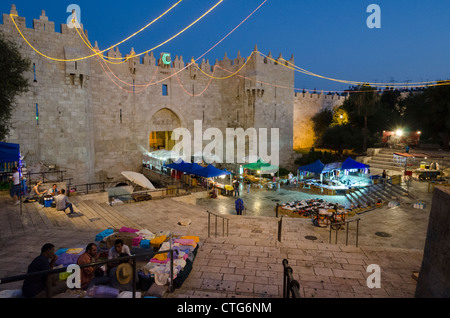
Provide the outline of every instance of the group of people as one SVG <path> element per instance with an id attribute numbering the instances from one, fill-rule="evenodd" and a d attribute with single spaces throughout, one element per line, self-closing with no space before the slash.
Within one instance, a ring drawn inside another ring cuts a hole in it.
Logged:
<path id="1" fill-rule="evenodd" d="M 44 207 L 44 196 L 52 196 L 57 211 L 65 211 L 69 208 L 69 215 L 76 214 L 73 208 L 73 204 L 69 200 L 65 193 L 65 189 L 63 188 L 59 190 L 57 189 L 57 185 L 53 184 L 51 189 L 41 191 L 40 188 L 42 184 L 42 181 L 37 181 L 35 185 L 31 190 L 29 195 L 25 200 L 37 200 Z"/>
<path id="2" fill-rule="evenodd" d="M 70 211 L 69 215 L 75 214 L 73 209 L 73 205 L 65 194 L 65 189 L 58 190 L 56 184 L 53 184 L 52 188 L 45 190 L 41 191 L 40 188 L 43 183 L 38 180 L 31 190 L 29 195 L 26 197 L 25 202 L 29 202 L 31 200 L 35 200 L 39 202 L 44 207 L 44 196 L 48 195 L 52 197 L 55 203 L 55 206 L 58 211 L 66 211 L 68 208 Z M 24 177 L 21 177 L 17 167 L 12 168 L 12 175 L 10 178 L 12 182 L 12 185 L 10 193 L 11 198 L 15 201 L 15 205 L 19 205 L 22 190 L 21 183 Z"/>
<path id="3" fill-rule="evenodd" d="M 80 288 L 86 290 L 97 285 L 107 285 L 122 291 L 131 291 L 133 287 L 132 284 L 133 270 L 129 260 L 120 260 L 118 258 L 122 258 L 126 256 L 131 256 L 130 248 L 119 238 L 108 252 L 108 260 L 112 260 L 117 259 L 117 262 L 109 262 L 106 267 L 98 265 L 85 266 L 98 261 L 98 249 L 96 243 L 90 243 L 86 246 L 85 250 L 78 258 L 77 263 L 80 267 Z M 64 292 L 69 288 L 66 281 L 60 281 L 57 274 L 46 275 L 44 274 L 30 276 L 24 280 L 22 287 L 22 293 L 24 297 L 31 298 L 49 298 Z M 28 267 L 27 274 L 55 269 L 55 263 L 58 257 L 55 252 L 55 247 L 52 243 L 47 243 L 42 246 L 40 255 L 33 260 Z M 139 278 L 136 274 L 136 282 Z"/>

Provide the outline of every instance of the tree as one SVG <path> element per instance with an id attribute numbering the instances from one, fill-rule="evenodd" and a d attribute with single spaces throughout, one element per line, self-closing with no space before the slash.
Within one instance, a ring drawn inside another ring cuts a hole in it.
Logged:
<path id="1" fill-rule="evenodd" d="M 342 157 L 344 149 L 355 149 L 356 151 L 360 151 L 361 139 L 361 135 L 354 132 L 356 128 L 349 124 L 345 124 L 343 125 L 336 125 L 332 127 L 327 128 L 324 133 L 322 137 L 322 145 L 327 148 L 337 151 L 339 157 Z"/>
<path id="2" fill-rule="evenodd" d="M 368 85 L 362 85 L 354 88 L 355 92 L 350 94 L 350 97 L 343 103 L 343 107 L 347 112 L 349 116 L 350 122 L 354 127 L 357 126 L 361 127 L 363 139 L 362 140 L 362 151 L 366 151 L 368 143 L 369 138 L 368 121 L 368 117 L 372 116 L 377 112 L 377 108 L 379 108 L 379 102 L 380 98 L 378 93 L 376 89 Z"/>
<path id="3" fill-rule="evenodd" d="M 315 140 L 315 144 L 316 146 L 320 145 L 321 141 L 321 138 L 326 129 L 330 126 L 333 120 L 333 111 L 329 109 L 323 109 L 323 110 L 313 116 L 312 120 L 313 122 L 313 128 L 316 139 Z"/>
<path id="4" fill-rule="evenodd" d="M 9 123 L 14 105 L 15 98 L 19 93 L 23 93 L 27 91 L 29 86 L 28 80 L 24 77 L 24 73 L 30 69 L 30 63 L 29 59 L 23 58 L 14 43 L 5 39 L 3 35 L 0 32 L 0 140 L 4 140 L 9 132 Z"/>
<path id="5" fill-rule="evenodd" d="M 438 82 L 436 86 L 431 86 L 423 90 L 423 92 L 418 94 L 411 93 L 408 97 L 399 102 L 404 111 L 405 124 L 411 131 L 422 131 L 421 140 L 423 141 L 428 140 L 432 142 L 439 142 L 446 150 L 449 146 L 450 124 L 450 86 L 450 82 L 447 81 L 443 82 Z"/>

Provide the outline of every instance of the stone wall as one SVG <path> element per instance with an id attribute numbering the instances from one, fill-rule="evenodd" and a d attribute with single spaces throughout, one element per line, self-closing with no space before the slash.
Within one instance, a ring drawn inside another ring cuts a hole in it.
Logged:
<path id="1" fill-rule="evenodd" d="M 450 188 L 436 186 L 433 193 L 433 197 L 423 258 L 422 265 L 419 274 L 416 290 L 415 297 L 422 298 L 450 298 L 450 225 Z"/>
<path id="2" fill-rule="evenodd" d="M 172 130 L 178 127 L 188 128 L 193 137 L 194 121 L 202 120 L 203 132 L 208 128 L 212 127 L 221 129 L 225 142 L 226 128 L 267 128 L 268 140 L 267 155 L 271 155 L 270 131 L 273 127 L 279 129 L 279 165 L 290 169 L 293 163 L 294 145 L 311 143 L 309 117 L 324 107 L 330 107 L 341 101 L 321 95 L 305 97 L 294 96 L 294 71 L 286 67 L 288 63 L 281 55 L 276 59 L 263 58 L 256 50 L 248 57 L 242 57 L 238 51 L 236 58 L 230 59 L 225 52 L 223 59 L 214 63 L 207 60 L 197 61 L 199 69 L 181 56 L 171 54 L 171 65 L 162 63 L 162 53 L 157 57 L 150 52 L 138 57 L 132 57 L 135 52 L 123 55 L 117 47 L 104 53 L 105 59 L 96 56 L 76 61 L 77 58 L 92 55 L 94 51 L 79 38 L 81 34 L 91 43 L 86 30 L 71 28 L 61 23 L 61 32 L 55 32 L 54 22 L 50 21 L 43 11 L 39 19 L 33 19 L 33 28 L 26 28 L 25 17 L 13 16 L 24 37 L 38 50 L 52 59 L 40 55 L 23 40 L 8 14 L 4 14 L 0 30 L 10 40 L 16 43 L 22 55 L 30 59 L 33 69 L 26 74 L 31 84 L 30 91 L 17 97 L 17 104 L 12 117 L 12 129 L 6 141 L 20 144 L 28 166 L 41 163 L 56 164 L 58 170 L 67 170 L 66 178 L 73 178 L 73 183 L 112 181 L 121 177 L 120 172 L 126 170 L 141 171 L 142 153 L 149 150 L 149 138 L 152 131 Z M 131 57 L 121 64 L 116 58 L 123 56 Z M 10 13 L 19 14 L 13 4 Z M 167 95 L 163 95 L 163 84 L 167 89 Z M 203 147 L 211 141 L 203 140 Z M 36 121 L 36 109 L 40 119 Z M 94 41 L 94 49 L 99 45 Z M 292 56 L 289 63 L 295 62 Z"/>
<path id="3" fill-rule="evenodd" d="M 315 114 L 325 109 L 329 109 L 331 110 L 335 107 L 341 106 L 347 97 L 334 94 L 326 95 L 322 93 L 295 93 L 293 115 L 294 128 L 293 131 L 293 148 L 296 149 L 309 148 L 315 143 L 315 135 L 313 129 L 313 124 L 312 119 Z"/>

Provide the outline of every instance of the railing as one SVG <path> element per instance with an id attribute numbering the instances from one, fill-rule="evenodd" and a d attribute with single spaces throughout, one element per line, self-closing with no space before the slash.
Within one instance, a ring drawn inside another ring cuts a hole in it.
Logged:
<path id="1" fill-rule="evenodd" d="M 282 263 L 284 268 L 283 281 L 283 298 L 300 298 L 300 285 L 297 280 L 293 280 L 293 273 L 292 268 L 288 265 L 288 261 L 287 259 L 283 259 Z"/>
<path id="2" fill-rule="evenodd" d="M 341 226 L 345 226 L 346 230 L 346 245 L 348 245 L 349 225 L 352 221 L 357 223 L 356 228 L 356 247 L 358 247 L 359 231 L 359 227 L 360 217 L 356 219 L 347 220 L 343 222 L 335 222 L 331 224 L 330 223 L 329 239 L 329 243 L 333 242 L 332 241 L 332 231 L 334 230 L 336 233 L 335 240 L 335 244 L 337 244 L 338 238 L 338 234 L 340 230 Z"/>
<path id="3" fill-rule="evenodd" d="M 60 182 L 64 181 L 64 176 L 65 170 L 48 170 L 50 171 L 37 172 L 31 173 L 33 172 L 26 172 L 21 175 L 26 178 L 28 183 L 31 184 L 39 180 L 43 182 L 44 183 L 47 181 L 56 182 Z M 8 179 L 9 176 L 12 176 L 13 172 L 3 172 L 1 173 L 0 174 L 0 179 Z M 51 174 L 56 174 L 56 178 L 49 178 L 50 173 Z"/>
<path id="4" fill-rule="evenodd" d="M 69 190 L 74 190 L 77 192 L 86 193 L 84 194 L 89 194 L 89 191 L 94 192 L 105 192 L 108 187 L 113 184 L 117 184 L 117 182 L 98 182 L 94 183 L 89 183 L 74 185 L 68 184 L 67 186 Z M 65 193 L 69 196 L 70 196 L 70 191 L 69 191 Z"/>
<path id="5" fill-rule="evenodd" d="M 134 254 L 130 256 L 121 257 L 109 260 L 93 262 L 88 264 L 79 265 L 80 268 L 103 265 L 109 263 L 117 263 L 119 262 L 133 260 L 133 264 L 132 265 L 133 269 L 132 286 L 133 284 L 132 294 L 132 298 L 136 298 L 136 277 L 137 273 L 136 266 L 136 258 L 139 258 L 143 256 L 153 257 L 154 255 L 162 253 L 170 253 L 170 274 L 169 291 L 173 292 L 174 288 L 173 281 L 174 272 L 173 274 L 173 249 L 169 249 L 169 250 L 154 252 L 138 254 Z M 56 269 L 36 272 L 2 278 L 0 280 L 0 285 L 24 280 L 31 277 L 55 274 L 63 272 L 67 272 L 68 265 L 65 267 L 58 268 Z"/>
<path id="6" fill-rule="evenodd" d="M 109 194 L 110 198 L 108 199 L 115 198 L 121 199 L 122 198 L 126 198 L 125 202 L 126 201 L 130 201 L 134 200 L 139 201 L 140 196 L 145 200 L 146 198 L 151 199 L 170 197 L 178 196 L 183 195 L 187 195 L 191 193 L 190 188 L 180 187 L 168 187 L 170 188 L 165 188 L 150 190 L 134 191 L 136 192 L 129 193 Z"/>
<path id="7" fill-rule="evenodd" d="M 208 238 L 210 237 L 211 229 L 211 216 L 212 214 L 215 218 L 214 226 L 215 228 L 215 237 L 217 237 L 218 231 L 217 233 L 218 218 L 221 218 L 222 220 L 222 236 L 225 236 L 225 232 L 227 237 L 228 237 L 229 231 L 229 219 L 223 216 L 221 216 L 209 211 L 207 211 L 208 215 Z M 226 233 L 225 230 L 225 219 L 226 221 Z"/>

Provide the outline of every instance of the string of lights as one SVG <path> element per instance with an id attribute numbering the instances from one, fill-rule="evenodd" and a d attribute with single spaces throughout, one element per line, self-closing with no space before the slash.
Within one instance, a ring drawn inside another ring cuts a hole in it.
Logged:
<path id="1" fill-rule="evenodd" d="M 106 57 L 109 63 L 116 64 L 120 64 L 125 62 L 129 59 L 133 57 L 137 57 L 154 50 L 167 43 L 174 39 L 186 31 L 197 23 L 224 1 L 225 0 L 219 0 L 218 2 L 198 18 L 193 22 L 183 29 L 168 39 L 156 46 L 150 49 L 145 51 L 138 54 L 134 54 L 124 58 Z M 115 45 L 102 51 L 96 52 L 94 54 L 83 57 L 71 59 L 62 59 L 51 57 L 41 52 L 34 47 L 23 34 L 17 24 L 14 18 L 18 14 L 9 14 L 17 30 L 26 43 L 37 53 L 44 57 L 54 61 L 63 62 L 79 61 L 85 59 L 90 58 L 96 55 L 100 55 L 105 58 L 102 53 L 118 45 Z M 72 23 L 73 21 L 78 33 L 78 28 L 76 27 L 77 23 L 75 15 L 73 15 Z M 115 62 L 109 61 L 112 59 L 120 59 L 120 62 Z M 163 13 L 165 14 L 171 10 L 171 9 Z M 133 35 L 134 37 L 138 32 Z M 148 25 L 149 27 L 152 23 Z M 131 36 L 127 38 L 131 38 Z"/>
<path id="2" fill-rule="evenodd" d="M 75 59 L 58 59 L 49 57 L 35 49 L 24 36 L 18 27 L 13 17 L 18 14 L 10 14 L 11 18 L 20 34 L 30 47 L 40 54 L 47 58 L 58 61 L 76 61 L 95 56 L 110 64 L 121 64 L 132 58 L 135 58 L 151 51 L 167 43 L 187 30 L 209 13 L 224 0 L 221 0 L 193 22 L 175 35 L 151 49 L 145 51 L 138 54 L 133 53 L 125 57 L 109 57 L 102 54 L 104 52 L 123 43 L 144 30 L 161 18 L 179 4 L 183 0 L 179 0 L 161 15 L 145 26 L 125 39 L 106 49 L 100 50 L 93 47 L 83 32 L 79 32 L 78 27 L 74 27 L 83 41 L 95 54 Z M 450 85 L 450 81 L 444 81 L 397 83 L 379 83 L 352 81 L 333 78 L 313 73 L 302 68 L 282 58 L 276 60 L 258 51 L 261 56 L 278 64 L 295 71 L 308 75 L 332 81 L 358 86 L 386 87 L 388 90 L 389 87 L 416 88 L 434 86 Z M 264 0 L 256 9 L 223 38 L 196 60 L 192 59 L 190 64 L 169 76 L 157 82 L 153 82 L 154 76 L 149 83 L 143 84 L 127 83 L 118 78 L 108 66 L 109 71 L 118 80 L 126 85 L 132 86 L 135 93 L 134 87 L 146 87 L 157 84 L 175 75 L 180 85 L 184 89 L 177 74 L 188 67 L 193 64 L 204 74 L 210 77 L 210 81 L 206 88 L 210 86 L 211 79 L 220 80 L 228 79 L 239 74 L 250 60 L 255 52 L 252 52 L 251 56 L 246 59 L 244 63 L 237 71 L 233 72 L 228 71 L 231 75 L 220 77 L 214 76 L 215 69 L 214 67 L 213 76 L 204 71 L 196 62 L 210 51 L 232 33 L 258 10 L 268 0 Z M 323 92 L 358 92 L 357 90 L 333 91 L 328 91 L 320 90 Z M 280 87 L 280 85 L 273 84 L 265 82 L 260 82 L 265 84 Z M 112 62 L 113 59 L 120 59 L 120 62 Z M 73 22 L 76 22 L 75 14 L 73 14 Z M 280 64 L 280 60 L 286 62 Z M 294 88 L 294 90 L 302 90 L 300 89 Z M 189 94 L 188 90 L 184 90 Z M 105 70 L 102 63 L 102 68 Z"/>
<path id="3" fill-rule="evenodd" d="M 262 56 L 285 67 L 293 70 L 298 71 L 304 74 L 313 76 L 329 80 L 357 86 L 368 86 L 366 85 L 377 87 L 395 86 L 402 87 L 423 87 L 430 86 L 443 85 L 437 81 L 418 82 L 408 83 L 380 83 L 366 82 L 343 80 L 337 79 L 324 76 L 311 72 L 299 67 L 292 63 L 282 58 L 280 59 L 286 62 L 286 64 L 280 63 L 276 60 L 260 52 L 257 52 Z M 285 65 L 287 64 L 292 65 L 292 66 Z M 450 83 L 444 84 L 449 85 Z"/>
<path id="4" fill-rule="evenodd" d="M 135 58 L 145 54 L 154 50 L 166 44 L 174 39 L 186 31 L 197 23 L 207 15 L 213 10 L 221 3 L 225 0 L 219 0 L 218 2 L 198 18 L 190 24 L 174 35 L 166 40 L 155 46 L 151 48 L 140 53 L 134 53 L 124 58 L 122 57 L 118 58 L 116 57 L 111 57 L 103 56 L 102 54 L 102 58 L 106 61 L 111 64 L 121 64 L 132 58 Z M 119 59 L 122 61 L 118 62 L 114 62 L 110 61 L 113 59 Z M 77 27 L 77 31 L 80 36 L 81 36 L 79 32 Z M 74 16 L 74 20 L 76 21 L 76 19 Z M 87 44 L 84 40 L 83 38 L 82 38 L 85 43 L 86 44 Z"/>
<path id="5" fill-rule="evenodd" d="M 151 82 L 144 84 L 128 83 L 122 80 L 113 72 L 109 66 L 105 64 L 111 74 L 113 74 L 116 79 L 122 83 L 129 86 L 138 87 L 146 87 L 160 83 L 176 75 L 189 67 L 194 64 L 197 65 L 196 62 L 202 58 L 217 46 L 234 32 L 239 27 L 255 13 L 269 0 L 264 0 L 261 4 L 226 35 L 196 59 L 192 59 L 190 63 L 183 68 L 171 75 L 156 82 Z M 92 50 L 96 51 L 97 49 L 94 48 L 90 42 L 86 37 L 83 32 L 78 34 L 83 40 L 86 45 Z M 134 91 L 135 93 L 143 91 L 142 89 L 138 91 Z M 106 71 L 102 63 L 102 67 L 105 72 Z M 108 73 L 108 77 L 111 78 Z"/>
<path id="6" fill-rule="evenodd" d="M 211 76 L 207 84 L 204 88 L 199 94 L 191 93 L 184 87 L 179 78 L 178 75 L 175 75 L 176 78 L 180 86 L 186 93 L 192 97 L 198 97 L 204 94 L 211 84 L 213 79 Z M 214 67 L 213 71 L 213 75 L 216 69 L 216 67 Z"/>
<path id="7" fill-rule="evenodd" d="M 16 14 L 9 14 L 17 30 L 26 43 L 31 47 L 39 54 L 49 59 L 62 62 L 78 61 L 90 58 L 97 55 L 101 55 L 102 53 L 111 49 L 121 44 L 122 44 L 143 31 L 160 19 L 176 7 L 179 3 L 184 0 L 180 0 L 159 16 L 142 28 L 134 33 L 123 40 L 103 50 L 87 56 L 74 59 L 64 60 L 66 59 L 61 59 L 50 57 L 38 51 L 35 47 L 30 44 L 21 31 L 13 17 L 19 16 Z M 78 31 L 77 22 L 75 16 L 75 14 L 73 14 L 72 22 Z"/>

